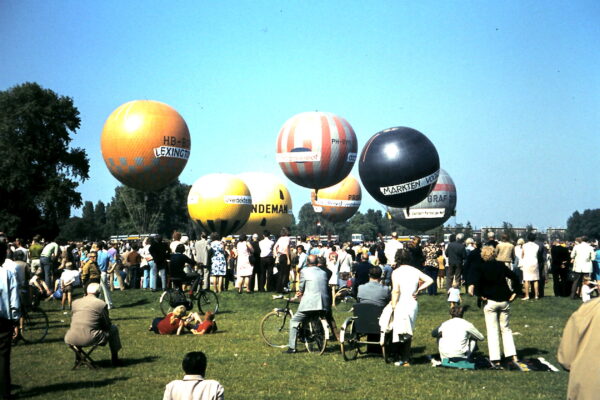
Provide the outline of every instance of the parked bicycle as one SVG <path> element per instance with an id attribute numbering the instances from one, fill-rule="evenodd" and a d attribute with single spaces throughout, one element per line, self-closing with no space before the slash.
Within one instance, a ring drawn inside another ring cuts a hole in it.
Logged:
<path id="1" fill-rule="evenodd" d="M 334 308 L 339 311 L 345 313 L 351 313 L 353 307 L 357 302 L 351 287 L 344 286 L 337 290 L 334 296 L 333 303 Z"/>
<path id="2" fill-rule="evenodd" d="M 25 295 L 22 299 L 22 306 L 21 308 L 22 316 L 19 322 L 19 331 L 17 336 L 12 339 L 16 343 L 20 339 L 27 343 L 38 343 L 44 340 L 48 332 L 49 327 L 49 323 L 47 315 L 44 310 L 41 309 L 38 302 L 32 301 L 27 301 Z"/>
<path id="3" fill-rule="evenodd" d="M 182 284 L 191 284 L 191 288 L 187 290 L 179 288 L 167 288 L 161 295 L 159 300 L 161 312 L 165 315 L 173 311 L 176 306 L 183 304 L 189 310 L 191 310 L 195 302 L 200 313 L 204 314 L 209 311 L 216 315 L 219 309 L 219 301 L 216 293 L 209 289 L 202 288 L 202 276 L 200 275 L 192 281 L 181 281 Z M 177 281 L 175 278 L 170 281 Z"/>
<path id="4" fill-rule="evenodd" d="M 275 308 L 263 317 L 260 324 L 260 332 L 261 336 L 267 345 L 278 348 L 287 348 L 289 339 L 289 322 L 293 316 L 293 312 L 290 307 L 290 304 L 297 303 L 297 298 L 288 297 L 284 308 Z M 299 325 L 298 330 L 298 340 L 304 344 L 308 352 L 322 354 L 326 347 L 329 336 L 329 325 L 323 313 L 316 313 L 311 317 Z M 280 300 L 285 298 L 281 295 L 279 296 L 274 296 L 272 300 Z"/>

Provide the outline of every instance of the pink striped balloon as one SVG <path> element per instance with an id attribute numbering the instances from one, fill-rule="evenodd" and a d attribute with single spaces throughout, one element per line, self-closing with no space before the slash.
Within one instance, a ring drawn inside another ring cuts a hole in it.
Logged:
<path id="1" fill-rule="evenodd" d="M 357 147 L 357 140 L 353 129 L 349 123 L 344 119 L 331 113 L 323 112 L 306 112 L 295 115 L 284 124 L 278 135 L 276 159 L 286 176 L 293 182 L 304 187 L 318 189 L 329 187 L 339 182 L 347 176 L 352 168 L 356 159 Z"/>

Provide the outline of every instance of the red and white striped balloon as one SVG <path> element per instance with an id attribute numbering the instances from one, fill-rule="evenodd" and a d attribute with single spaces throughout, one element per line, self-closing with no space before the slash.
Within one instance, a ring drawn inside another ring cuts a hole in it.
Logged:
<path id="1" fill-rule="evenodd" d="M 284 124 L 278 135 L 276 159 L 286 176 L 295 183 L 304 187 L 316 189 L 325 188 L 336 184 L 346 177 L 352 168 L 356 159 L 357 147 L 357 140 L 353 129 L 349 123 L 344 119 L 331 113 L 323 112 L 306 112 L 295 115 Z"/>

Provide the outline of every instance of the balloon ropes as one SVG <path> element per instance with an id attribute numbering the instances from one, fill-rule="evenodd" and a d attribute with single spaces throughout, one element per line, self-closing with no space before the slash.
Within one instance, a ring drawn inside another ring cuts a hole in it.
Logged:
<path id="1" fill-rule="evenodd" d="M 233 175 L 225 174 L 209 174 L 198 179 L 192 186 L 188 195 L 188 211 L 191 219 L 197 222 L 206 233 L 218 232 L 222 237 L 236 232 L 246 223 L 252 210 L 252 200 L 249 188 L 241 179 Z"/>
<path id="2" fill-rule="evenodd" d="M 250 191 L 252 199 L 252 209 L 248 221 L 237 233 L 251 234 L 260 233 L 266 230 L 273 232 L 279 232 L 282 228 L 291 226 L 293 221 L 292 204 L 292 200 L 289 191 L 281 181 L 275 176 L 269 173 L 253 172 L 239 174 L 238 176 L 247 186 Z"/>
<path id="3" fill-rule="evenodd" d="M 311 193 L 311 203 L 315 212 L 319 214 L 325 219 L 331 222 L 341 222 L 345 221 L 354 215 L 360 206 L 362 197 L 360 183 L 352 175 L 348 175 L 345 179 L 333 186 L 319 190 L 318 197 L 314 189 Z"/>
<path id="4" fill-rule="evenodd" d="M 186 123 L 179 113 L 171 107 L 163 103 L 155 101 L 142 101 L 138 100 L 125 103 L 112 112 L 106 121 L 101 135 L 101 147 L 104 160 L 111 174 L 122 183 L 127 186 L 143 191 L 155 191 L 164 187 L 176 179 L 184 168 L 190 155 L 191 143 L 189 131 Z"/>
<path id="5" fill-rule="evenodd" d="M 426 231 L 435 228 L 444 224 L 450 217 L 455 215 L 457 200 L 456 188 L 452 179 L 446 171 L 441 168 L 438 180 L 432 191 L 425 200 L 409 208 L 400 208 L 388 207 L 387 210 L 394 221 L 406 228 L 421 231 Z"/>
<path id="6" fill-rule="evenodd" d="M 405 127 L 395 127 L 378 132 L 367 143 L 363 149 L 359 159 L 359 174 L 364 187 L 375 200 L 387 206 L 394 207 L 409 207 L 423 200 L 431 191 L 435 185 L 438 178 L 440 166 L 439 157 L 436 149 L 432 142 L 423 134 L 417 130 Z"/>
<path id="7" fill-rule="evenodd" d="M 352 127 L 346 120 L 331 113 L 323 112 L 306 112 L 295 115 L 284 124 L 279 133 L 277 140 L 277 150 L 276 159 L 285 175 L 293 182 L 301 186 L 318 190 L 336 184 L 348 175 L 354 164 L 357 154 L 357 143 L 356 136 Z"/>

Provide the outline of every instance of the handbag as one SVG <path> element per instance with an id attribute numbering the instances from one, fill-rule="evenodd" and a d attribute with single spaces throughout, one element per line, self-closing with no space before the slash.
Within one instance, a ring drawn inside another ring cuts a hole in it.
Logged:
<path id="1" fill-rule="evenodd" d="M 572 270 L 570 270 L 567 275 L 567 280 L 573 282 L 577 280 L 578 278 L 578 273 L 577 273 Z"/>

